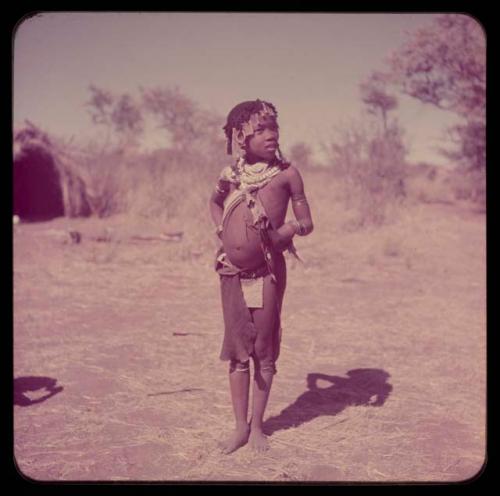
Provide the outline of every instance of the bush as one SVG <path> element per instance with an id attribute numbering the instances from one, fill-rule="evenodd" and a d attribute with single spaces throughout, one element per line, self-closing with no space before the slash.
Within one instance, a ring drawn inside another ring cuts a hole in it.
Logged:
<path id="1" fill-rule="evenodd" d="M 101 218 L 121 214 L 129 219 L 131 223 L 142 222 L 148 226 L 154 226 L 158 234 L 168 230 L 173 226 L 184 233 L 183 242 L 183 253 L 203 252 L 215 248 L 213 231 L 208 208 L 208 200 L 217 177 L 223 167 L 227 165 L 230 158 L 225 155 L 224 148 L 219 152 L 209 146 L 204 154 L 200 149 L 183 151 L 172 149 L 157 150 L 152 153 L 142 153 L 136 150 L 126 150 L 117 145 L 102 148 L 91 143 L 77 150 L 74 146 L 71 155 L 72 167 L 76 175 L 81 178 L 92 215 Z"/>
<path id="2" fill-rule="evenodd" d="M 335 140 L 326 147 L 329 163 L 337 179 L 340 183 L 342 192 L 342 198 L 347 208 L 356 210 L 357 216 L 354 222 L 359 226 L 370 224 L 378 225 L 387 220 L 390 206 L 400 203 L 405 195 L 405 187 L 404 183 L 406 172 L 405 162 L 406 150 L 402 140 L 402 132 L 398 124 L 394 123 L 385 131 L 365 125 L 353 125 L 345 130 L 341 130 Z"/>
<path id="3" fill-rule="evenodd" d="M 484 209 L 486 206 L 486 175 L 484 169 L 473 169 L 462 167 L 457 167 L 450 175 L 448 179 L 456 200 L 469 201 L 478 205 L 479 207 Z"/>
<path id="4" fill-rule="evenodd" d="M 19 155 L 26 143 L 36 141 L 53 156 L 67 184 L 65 188 L 71 193 L 71 184 L 76 184 L 91 215 L 101 218 L 122 214 L 133 222 L 138 220 L 157 225 L 159 233 L 173 225 L 183 230 L 183 250 L 199 252 L 214 247 L 215 243 L 208 205 L 208 201 L 219 173 L 232 159 L 226 155 L 225 139 L 222 130 L 223 118 L 213 112 L 204 110 L 178 91 L 166 89 L 143 90 L 141 99 L 134 99 L 126 95 L 118 96 L 92 86 L 92 98 L 88 103 L 94 121 L 100 129 L 99 140 L 85 143 L 64 143 L 32 126 L 18 132 L 14 141 L 15 152 Z M 148 117 L 165 133 L 165 147 L 149 152 L 141 151 L 140 144 L 145 132 L 144 125 Z M 74 212 L 70 205 L 65 210 L 66 215 L 81 215 L 81 209 Z M 70 204 L 75 194 L 67 194 Z"/>
<path id="5" fill-rule="evenodd" d="M 311 146 L 301 141 L 300 141 L 293 144 L 290 149 L 288 153 L 285 154 L 286 158 L 290 160 L 292 164 L 298 167 L 303 170 L 314 166 L 313 153 Z"/>

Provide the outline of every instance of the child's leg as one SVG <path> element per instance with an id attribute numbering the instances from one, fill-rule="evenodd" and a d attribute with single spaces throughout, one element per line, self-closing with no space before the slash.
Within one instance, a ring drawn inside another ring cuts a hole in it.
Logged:
<path id="1" fill-rule="evenodd" d="M 232 452 L 244 445 L 248 441 L 249 433 L 249 427 L 247 419 L 248 414 L 249 392 L 249 385 L 250 381 L 249 374 L 249 362 L 234 362 L 230 362 L 229 378 L 231 397 L 235 419 L 235 428 L 231 435 L 226 440 L 221 443 L 222 452 L 227 454 Z"/>
<path id="2" fill-rule="evenodd" d="M 265 451 L 268 447 L 268 443 L 266 437 L 263 432 L 262 428 L 264 412 L 268 402 L 274 374 L 274 370 L 268 369 L 266 370 L 256 370 L 255 373 L 253 385 L 253 394 L 252 415 L 249 440 L 251 448 L 257 451 Z"/>
<path id="3" fill-rule="evenodd" d="M 263 451 L 268 447 L 266 438 L 262 430 L 263 419 L 266 406 L 268 401 L 274 375 L 276 371 L 275 366 L 275 360 L 278 353 L 277 346 L 279 346 L 279 309 L 281 305 L 282 288 L 271 281 L 270 277 L 266 277 L 264 281 L 264 308 L 252 310 L 252 317 L 258 332 L 253 355 L 255 367 L 254 373 L 251 430 L 249 441 L 252 448 L 258 451 Z"/>

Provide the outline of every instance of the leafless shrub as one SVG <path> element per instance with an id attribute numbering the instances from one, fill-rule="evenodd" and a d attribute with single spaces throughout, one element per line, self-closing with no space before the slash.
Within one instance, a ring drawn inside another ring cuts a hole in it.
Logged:
<path id="1" fill-rule="evenodd" d="M 221 169 L 229 163 L 225 150 L 222 130 L 223 118 L 201 108 L 192 100 L 177 89 L 165 88 L 141 89 L 141 97 L 134 99 L 128 95 L 116 96 L 111 92 L 91 86 L 91 98 L 87 103 L 94 123 L 105 128 L 106 139 L 103 145 L 87 144 L 77 160 L 80 175 L 84 180 L 93 213 L 100 217 L 121 213 L 137 219 L 156 220 L 159 230 L 166 223 L 176 220 L 176 225 L 181 224 L 185 235 L 183 245 L 192 245 L 193 251 L 199 250 L 195 246 L 211 247 L 212 232 L 206 206 L 211 189 Z M 141 151 L 137 139 L 127 139 L 132 130 L 140 139 L 145 130 L 143 123 L 148 119 L 156 123 L 156 128 L 165 131 L 165 145 L 149 152 Z"/>
<path id="2" fill-rule="evenodd" d="M 405 188 L 404 183 L 406 171 L 405 164 L 406 149 L 403 143 L 401 130 L 397 123 L 393 123 L 384 131 L 372 125 L 353 123 L 349 128 L 339 130 L 336 137 L 326 148 L 332 170 L 337 179 L 341 183 L 342 197 L 347 209 L 354 209 L 357 213 L 355 222 L 358 227 L 369 224 L 379 225 L 387 220 L 390 207 L 401 202 L 405 195 Z"/>
<path id="3" fill-rule="evenodd" d="M 301 169 L 306 169 L 314 166 L 313 153 L 312 148 L 307 144 L 301 141 L 300 141 L 293 144 L 290 149 L 286 156 L 291 162 L 293 164 Z"/>
<path id="4" fill-rule="evenodd" d="M 405 188 L 407 197 L 407 201 L 414 203 L 439 203 L 450 204 L 454 202 L 454 197 L 452 189 L 446 182 L 446 178 L 449 170 L 438 166 L 423 162 L 407 165 L 407 172 L 405 180 Z"/>

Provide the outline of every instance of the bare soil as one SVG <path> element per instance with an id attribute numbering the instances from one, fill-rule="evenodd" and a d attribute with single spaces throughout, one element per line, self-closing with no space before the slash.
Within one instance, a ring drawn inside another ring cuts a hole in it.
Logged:
<path id="1" fill-rule="evenodd" d="M 296 241 L 305 265 L 288 258 L 288 286 L 283 309 L 283 336 L 281 354 L 267 412 L 266 430 L 270 435 L 270 451 L 258 456 L 246 446 L 231 455 L 220 455 L 216 442 L 233 427 L 226 364 L 218 359 L 223 334 L 218 281 L 212 266 L 212 251 L 183 254 L 183 241 L 133 239 L 120 224 L 113 225 L 114 236 L 98 236 L 112 221 L 89 219 L 62 219 L 14 226 L 14 453 L 20 472 L 31 479 L 48 481 L 461 481 L 476 475 L 485 461 L 486 306 L 485 217 L 457 204 L 419 204 L 401 210 L 396 221 L 384 226 L 350 231 L 336 218 L 335 211 L 311 200 L 315 222 L 314 234 Z M 72 243 L 67 230 L 76 230 L 82 234 L 81 243 Z M 317 379 L 316 389 L 308 387 L 307 378 Z"/>

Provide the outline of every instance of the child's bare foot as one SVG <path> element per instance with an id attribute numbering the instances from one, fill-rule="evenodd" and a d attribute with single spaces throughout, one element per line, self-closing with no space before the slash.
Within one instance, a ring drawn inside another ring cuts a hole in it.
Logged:
<path id="1" fill-rule="evenodd" d="M 241 426 L 237 426 L 230 436 L 226 439 L 219 443 L 221 450 L 222 454 L 227 454 L 231 453 L 235 451 L 241 447 L 246 444 L 249 438 L 250 428 L 248 424 L 246 424 Z"/>
<path id="2" fill-rule="evenodd" d="M 248 442 L 252 450 L 258 452 L 263 452 L 269 450 L 269 444 L 267 438 L 263 433 L 262 429 L 258 428 L 252 428 L 250 433 Z"/>

